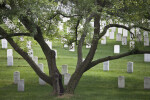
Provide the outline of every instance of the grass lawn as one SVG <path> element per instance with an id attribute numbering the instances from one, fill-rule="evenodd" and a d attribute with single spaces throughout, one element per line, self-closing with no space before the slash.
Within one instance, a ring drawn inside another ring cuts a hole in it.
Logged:
<path id="1" fill-rule="evenodd" d="M 59 98 L 51 95 L 52 88 L 48 85 L 42 86 L 38 84 L 38 77 L 32 69 L 21 56 L 20 56 L 15 52 L 13 52 L 14 58 L 14 66 L 10 67 L 7 66 L 7 60 L 6 56 L 7 50 L 0 47 L 0 100 L 67 100 L 121 100 L 150 100 L 150 90 L 145 90 L 144 87 L 144 78 L 145 76 L 150 77 L 150 63 L 145 63 L 144 60 L 144 55 L 135 55 L 126 57 L 116 60 L 110 61 L 110 71 L 106 72 L 103 71 L 103 64 L 100 64 L 96 66 L 90 70 L 85 73 L 84 74 L 79 83 L 76 89 L 75 94 L 75 95 L 69 98 Z M 66 64 L 68 65 L 69 69 L 69 73 L 71 74 L 74 72 L 77 59 L 76 56 L 77 56 L 76 52 L 69 52 L 68 49 L 63 48 L 62 44 L 61 44 L 57 42 L 53 42 L 53 49 L 57 49 L 58 58 L 57 59 L 57 65 L 60 71 L 61 69 L 61 65 Z M 95 59 L 101 58 L 106 56 L 113 55 L 113 45 L 117 44 L 121 44 L 120 42 L 116 42 L 113 40 L 109 40 L 106 45 L 102 45 L 100 44 L 98 45 L 98 49 L 94 58 Z M 17 89 L 17 85 L 13 85 L 13 72 L 15 71 L 20 71 L 21 80 L 22 79 L 26 80 L 25 81 L 25 91 L 23 92 L 18 92 Z M 47 63 L 43 54 L 41 50 L 38 45 L 34 45 L 33 47 L 34 51 L 34 56 L 38 56 L 39 58 L 39 63 L 43 63 L 44 67 L 45 73 L 49 74 L 48 73 Z M 125 79 L 126 85 L 124 89 L 119 89 L 118 86 L 118 76 L 125 76 Z M 127 73 L 127 62 L 130 61 L 134 62 L 134 72 L 132 73 Z M 129 45 L 125 46 L 121 46 L 121 53 L 122 53 L 129 50 Z M 85 57 L 89 49 L 83 48 L 84 53 L 84 57 Z M 150 49 L 150 47 L 146 47 L 143 49 Z M 11 48 L 9 44 L 8 48 Z"/>

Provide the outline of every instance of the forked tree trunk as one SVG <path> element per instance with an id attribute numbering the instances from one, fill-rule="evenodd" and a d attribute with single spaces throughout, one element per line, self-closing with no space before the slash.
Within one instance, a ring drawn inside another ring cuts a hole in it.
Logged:
<path id="1" fill-rule="evenodd" d="M 66 88 L 66 93 L 70 94 L 74 94 L 74 92 L 83 74 L 91 61 L 92 61 L 95 54 L 96 48 L 97 50 L 98 41 L 99 39 L 98 38 L 100 30 L 100 22 L 99 24 L 100 20 L 100 15 L 96 14 L 95 13 L 94 22 L 94 28 L 95 26 L 94 31 L 94 37 L 93 35 L 92 45 L 88 54 L 87 55 L 87 56 L 83 62 L 82 61 L 78 68 L 76 68 L 76 70 L 73 74 Z"/>

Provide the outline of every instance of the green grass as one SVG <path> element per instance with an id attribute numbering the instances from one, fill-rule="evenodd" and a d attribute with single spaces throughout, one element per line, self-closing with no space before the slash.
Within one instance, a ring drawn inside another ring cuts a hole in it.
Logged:
<path id="1" fill-rule="evenodd" d="M 110 71 L 106 72 L 103 71 L 103 64 L 100 64 L 96 66 L 90 70 L 85 73 L 84 74 L 79 83 L 75 91 L 75 95 L 73 97 L 69 98 L 59 98 L 51 95 L 52 88 L 48 85 L 42 86 L 38 84 L 38 77 L 29 65 L 30 64 L 27 64 L 25 60 L 15 52 L 13 52 L 14 58 L 14 66 L 11 67 L 7 66 L 6 51 L 5 49 L 1 49 L 1 46 L 0 48 L 0 100 L 67 100 L 65 99 L 72 100 L 150 100 L 150 90 L 145 90 L 144 87 L 144 77 L 146 76 L 150 76 L 150 63 L 144 63 L 144 56 L 142 55 L 138 55 L 130 56 L 115 60 L 111 61 L 110 62 Z M 77 59 L 76 56 L 77 56 L 76 52 L 69 52 L 68 49 L 64 49 L 60 43 L 58 42 L 54 43 L 53 41 L 53 49 L 57 49 L 58 54 L 57 63 L 59 70 L 61 70 L 61 65 L 66 64 L 68 65 L 69 69 L 69 73 L 73 73 L 74 72 Z M 103 57 L 113 55 L 113 45 L 117 44 L 121 44 L 120 42 L 116 42 L 113 40 L 109 40 L 106 45 L 103 45 L 99 44 L 94 59 L 102 58 Z M 17 85 L 13 85 L 13 72 L 15 71 L 20 71 L 21 75 L 21 79 L 25 79 L 25 91 L 23 92 L 18 92 L 17 89 Z M 34 51 L 34 56 L 38 56 L 39 58 L 39 63 L 43 63 L 44 65 L 44 69 L 46 74 L 48 74 L 47 62 L 46 61 L 44 55 L 38 45 L 33 45 Z M 125 76 L 126 86 L 124 89 L 119 89 L 117 86 L 117 82 L 118 76 Z M 133 61 L 134 63 L 134 72 L 132 73 L 127 73 L 127 62 L 129 61 Z M 121 53 L 128 51 L 129 47 L 128 45 L 126 46 L 121 46 Z M 85 57 L 89 49 L 83 48 L 84 53 L 84 57 Z M 145 49 L 150 49 L 150 47 L 145 47 Z M 11 48 L 9 44 L 8 48 Z"/>

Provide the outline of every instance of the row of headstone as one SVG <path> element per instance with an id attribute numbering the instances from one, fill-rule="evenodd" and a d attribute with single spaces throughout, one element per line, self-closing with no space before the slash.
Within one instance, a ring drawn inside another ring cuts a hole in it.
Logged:
<path id="1" fill-rule="evenodd" d="M 116 35 L 116 41 L 121 41 L 122 43 L 122 45 L 127 45 L 127 40 L 128 34 L 127 30 L 120 28 L 118 28 L 118 33 Z M 109 33 L 109 32 L 108 30 L 103 38 L 102 36 L 101 44 L 106 44 L 106 36 L 109 36 L 109 39 L 114 39 L 114 32 L 115 32 L 113 28 L 112 29 L 113 31 Z M 149 41 L 148 32 L 145 31 L 143 34 L 144 38 L 144 46 L 149 46 Z M 140 34 L 136 34 L 137 40 L 138 41 L 142 41 L 142 35 Z M 130 34 L 130 40 L 133 40 L 133 36 L 134 35 Z M 122 35 L 123 32 L 123 37 Z M 108 34 L 110 35 L 107 35 Z"/>
<path id="2" fill-rule="evenodd" d="M 20 79 L 20 72 L 19 71 L 15 71 L 14 74 L 14 84 L 17 84 L 18 86 L 18 91 L 24 91 L 24 79 Z M 39 79 L 39 84 L 41 85 L 45 85 L 47 83 L 40 78 Z M 38 66 L 43 73 L 44 71 L 43 64 L 38 64 Z M 68 76 L 67 77 L 68 79 Z"/>
<path id="3" fill-rule="evenodd" d="M 127 72 L 129 73 L 133 73 L 133 62 L 128 62 L 127 65 Z M 109 61 L 105 61 L 104 63 L 103 61 L 103 71 L 109 71 Z"/>
<path id="4" fill-rule="evenodd" d="M 20 91 L 24 91 L 24 79 L 20 79 L 20 72 L 19 71 L 15 71 L 14 74 L 14 84 L 17 84 L 18 85 L 18 89 L 16 90 Z"/>
<path id="5" fill-rule="evenodd" d="M 118 88 L 125 88 L 125 77 L 123 76 L 119 76 L 118 79 Z M 144 77 L 144 89 L 150 89 L 150 77 Z"/>
<path id="6" fill-rule="evenodd" d="M 24 91 L 24 79 L 20 79 L 20 73 L 21 72 L 17 71 L 15 72 L 14 73 L 14 84 L 17 84 L 18 86 L 18 91 Z M 47 83 L 40 78 L 39 79 L 39 84 L 41 85 L 45 85 Z M 39 68 L 43 71 L 43 64 L 39 64 Z"/>

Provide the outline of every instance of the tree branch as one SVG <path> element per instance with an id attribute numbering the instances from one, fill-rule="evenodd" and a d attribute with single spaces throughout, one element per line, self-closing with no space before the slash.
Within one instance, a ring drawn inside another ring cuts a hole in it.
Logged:
<path id="1" fill-rule="evenodd" d="M 30 33 L 11 33 L 9 34 L 8 34 L 2 37 L 0 37 L 0 39 L 13 37 L 16 36 L 31 36 Z"/>
<path id="2" fill-rule="evenodd" d="M 150 29 L 140 26 L 134 25 L 130 27 L 133 28 L 138 28 L 142 29 L 146 31 L 149 31 L 150 33 Z"/>
<path id="3" fill-rule="evenodd" d="M 85 38 L 87 34 L 86 29 L 85 29 L 87 24 L 89 23 L 94 15 L 95 14 L 91 14 L 87 19 L 86 17 L 86 22 L 84 24 L 84 30 L 82 35 L 79 41 L 78 47 L 77 51 L 78 50 L 77 54 L 78 52 L 78 59 L 76 68 L 78 68 L 82 61 L 82 48 Z"/>
<path id="4" fill-rule="evenodd" d="M 134 34 L 130 31 L 132 27 L 126 27 L 125 25 L 113 24 L 108 24 L 110 25 L 106 25 L 101 33 L 100 32 L 99 39 L 103 36 L 104 36 L 108 29 L 111 27 L 123 28 L 129 31 L 133 36 L 134 38 Z"/>
<path id="5" fill-rule="evenodd" d="M 19 53 L 29 64 L 39 77 L 45 81 L 46 82 L 50 84 L 51 86 L 52 84 L 51 79 L 52 78 L 46 75 L 46 74 L 42 72 L 35 62 L 33 61 L 31 57 L 29 57 L 29 55 L 25 52 L 14 42 L 12 38 L 8 37 L 6 38 L 7 40 L 17 53 Z M 4 37 L 8 36 L 7 35 L 7 34 L 0 26 L 0 34 Z"/>
<path id="6" fill-rule="evenodd" d="M 79 18 L 75 27 L 76 40 L 76 46 L 77 44 L 77 40 L 78 32 L 78 28 L 80 21 L 80 20 Z"/>
<path id="7" fill-rule="evenodd" d="M 112 56 L 104 57 L 106 58 L 101 58 L 91 62 L 88 66 L 85 71 L 89 70 L 90 69 L 100 63 L 110 60 L 118 59 L 124 57 L 131 55 L 139 54 L 150 53 L 150 51 L 142 51 L 133 49 L 133 50 L 128 52 L 116 55 Z"/>

